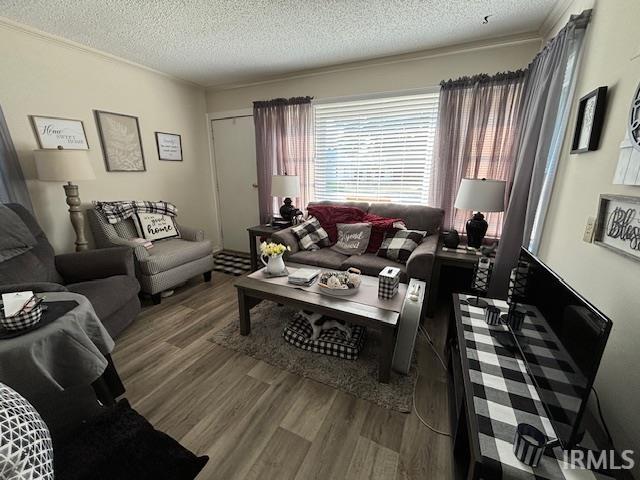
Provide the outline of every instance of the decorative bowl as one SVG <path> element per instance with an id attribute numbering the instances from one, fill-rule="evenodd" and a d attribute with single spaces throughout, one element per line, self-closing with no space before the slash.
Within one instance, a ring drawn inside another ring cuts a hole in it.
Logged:
<path id="1" fill-rule="evenodd" d="M 322 272 L 320 275 L 319 284 L 320 292 L 336 296 L 347 296 L 356 293 L 361 283 L 361 271 L 352 267 L 344 272 L 338 272 L 334 271 L 328 272 Z"/>

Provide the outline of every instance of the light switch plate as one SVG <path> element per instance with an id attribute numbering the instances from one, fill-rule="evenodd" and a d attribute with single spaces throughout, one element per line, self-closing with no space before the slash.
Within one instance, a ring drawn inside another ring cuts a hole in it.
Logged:
<path id="1" fill-rule="evenodd" d="M 631 60 L 635 60 L 640 58 L 640 45 L 639 45 L 636 50 L 634 54 L 632 55 Z"/>
<path id="2" fill-rule="evenodd" d="M 596 218 L 592 216 L 591 216 L 589 217 L 588 217 L 584 232 L 583 241 L 588 243 L 592 243 L 594 238 L 594 232 L 595 228 Z"/>

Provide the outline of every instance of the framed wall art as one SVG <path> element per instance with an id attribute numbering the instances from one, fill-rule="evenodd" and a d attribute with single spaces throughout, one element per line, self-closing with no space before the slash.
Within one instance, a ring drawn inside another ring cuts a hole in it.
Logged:
<path id="1" fill-rule="evenodd" d="M 640 262 L 640 197 L 604 194 L 600 196 L 594 239 L 594 243 Z"/>
<path id="2" fill-rule="evenodd" d="M 88 150 L 89 148 L 84 127 L 83 122 L 79 120 L 56 117 L 34 115 L 30 115 L 29 117 L 40 149 L 57 149 L 60 147 L 71 150 Z"/>
<path id="3" fill-rule="evenodd" d="M 174 134 L 162 132 L 155 132 L 157 149 L 158 151 L 159 160 L 172 161 L 182 161 L 183 159 L 181 141 L 181 136 L 178 134 Z"/>
<path id="4" fill-rule="evenodd" d="M 110 112 L 95 110 L 96 121 L 107 172 L 135 172 L 146 171 L 138 118 L 134 116 Z"/>
<path id="5" fill-rule="evenodd" d="M 581 153 L 598 149 L 602 130 L 606 105 L 607 86 L 602 86 L 588 93 L 579 100 L 576 124 L 573 139 L 571 153 Z"/>

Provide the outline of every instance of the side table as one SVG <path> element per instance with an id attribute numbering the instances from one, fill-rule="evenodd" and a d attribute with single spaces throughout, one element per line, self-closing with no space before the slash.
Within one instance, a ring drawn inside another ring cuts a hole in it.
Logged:
<path id="1" fill-rule="evenodd" d="M 256 242 L 258 238 L 263 237 L 271 237 L 271 235 L 282 229 L 266 224 L 262 224 L 247 228 L 248 233 L 249 237 L 251 268 L 252 272 L 257 270 L 259 265 L 258 260 L 257 244 Z"/>
<path id="2" fill-rule="evenodd" d="M 431 287 L 429 290 L 429 298 L 427 304 L 427 316 L 432 317 L 435 312 L 435 308 L 437 301 L 442 267 L 452 267 L 469 270 L 473 270 L 480 256 L 474 253 L 466 253 L 453 250 L 443 250 L 443 242 L 441 237 L 436 251 L 432 273 L 431 282 Z"/>

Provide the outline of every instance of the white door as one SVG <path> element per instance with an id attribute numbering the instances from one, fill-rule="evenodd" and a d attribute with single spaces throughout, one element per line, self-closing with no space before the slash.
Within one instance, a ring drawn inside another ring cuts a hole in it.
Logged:
<path id="1" fill-rule="evenodd" d="M 247 228 L 259 224 L 259 217 L 254 125 L 252 116 L 240 117 L 216 120 L 212 120 L 212 128 L 217 185 L 222 232 L 222 240 L 224 249 L 242 252 L 249 252 L 249 244 Z"/>

